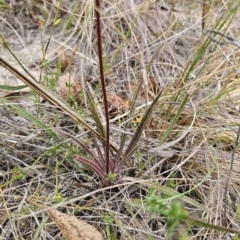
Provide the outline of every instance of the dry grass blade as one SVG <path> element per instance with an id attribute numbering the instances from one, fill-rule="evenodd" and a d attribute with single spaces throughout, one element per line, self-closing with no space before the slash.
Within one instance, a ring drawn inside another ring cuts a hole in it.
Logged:
<path id="1" fill-rule="evenodd" d="M 239 235 L 240 233 L 239 229 L 226 227 L 212 224 L 203 222 L 202 220 L 195 219 L 188 216 L 188 217 L 187 221 L 191 223 L 193 223 L 197 225 L 212 229 L 219 230 L 217 231 L 229 232 L 234 233 Z"/>
<path id="2" fill-rule="evenodd" d="M 103 238 L 100 232 L 95 228 L 89 224 L 84 221 L 80 220 L 74 216 L 70 216 L 66 214 L 60 212 L 60 211 L 52 209 L 48 209 L 48 208 L 31 200 L 27 200 L 31 203 L 43 209 L 48 214 L 58 227 L 66 240 L 103 240 Z"/>
<path id="3" fill-rule="evenodd" d="M 77 122 L 82 124 L 96 136 L 101 139 L 104 140 L 104 136 L 102 136 L 88 124 L 75 112 L 71 109 L 71 107 L 67 104 L 60 98 L 52 92 L 43 86 L 38 83 L 37 81 L 26 76 L 20 72 L 13 66 L 11 66 L 1 55 L 0 58 L 0 65 L 1 65 L 16 76 L 16 77 L 22 81 L 27 85 L 35 92 L 52 104 L 58 107 L 59 107 L 68 114 L 71 118 Z"/>
<path id="4" fill-rule="evenodd" d="M 208 1 L 204 1 L 203 3 L 202 10 L 202 31 L 205 29 L 206 25 L 206 19 L 208 14 L 210 10 L 211 4 L 209 3 L 213 1 L 206 2 Z"/>

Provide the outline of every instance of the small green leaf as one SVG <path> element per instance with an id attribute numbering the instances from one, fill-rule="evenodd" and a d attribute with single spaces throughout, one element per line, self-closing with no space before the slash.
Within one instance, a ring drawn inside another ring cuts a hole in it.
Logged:
<path id="1" fill-rule="evenodd" d="M 61 20 L 61 18 L 58 19 L 53 22 L 53 26 L 58 25 Z"/>
<path id="2" fill-rule="evenodd" d="M 11 172 L 12 172 L 13 176 L 14 179 L 19 180 L 24 180 L 26 175 L 21 169 L 14 167 L 16 168 L 13 168 Z"/>
<path id="3" fill-rule="evenodd" d="M 108 173 L 106 179 L 107 180 L 111 182 L 113 182 L 117 176 L 117 174 L 115 173 Z"/>
<path id="4" fill-rule="evenodd" d="M 114 220 L 113 219 L 111 216 L 107 215 L 105 215 L 103 219 L 104 223 L 111 224 L 112 224 Z"/>

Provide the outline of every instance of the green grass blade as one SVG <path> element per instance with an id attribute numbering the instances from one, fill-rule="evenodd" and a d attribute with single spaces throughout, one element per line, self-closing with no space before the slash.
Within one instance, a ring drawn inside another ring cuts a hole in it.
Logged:
<path id="1" fill-rule="evenodd" d="M 137 101 L 137 98 L 139 94 L 139 93 L 142 86 L 143 80 L 141 77 L 141 79 L 134 94 L 134 95 L 131 106 L 130 111 L 128 115 L 128 119 L 131 119 L 134 113 Z M 117 162 L 119 162 L 121 157 L 123 148 L 124 148 L 127 137 L 127 134 L 123 134 L 122 133 L 120 146 L 117 158 Z M 127 122 L 125 126 L 125 127 L 127 130 L 130 126 L 130 121 L 127 121 Z"/>
<path id="2" fill-rule="evenodd" d="M 21 116 L 26 118 L 33 123 L 37 125 L 37 126 L 45 131 L 52 137 L 56 140 L 59 140 L 59 138 L 51 129 L 51 128 L 46 125 L 41 121 L 37 118 L 32 115 L 25 110 L 19 106 L 15 104 L 9 102 L 5 99 L 1 98 L 0 101 L 3 104 L 11 104 L 11 108 L 12 108 Z"/>
<path id="3" fill-rule="evenodd" d="M 4 85 L 0 85 L 0 89 L 8 91 L 12 91 L 19 90 L 29 87 L 27 85 L 13 86 Z"/>
<path id="4" fill-rule="evenodd" d="M 99 134 L 105 138 L 106 136 L 102 123 L 102 122 L 98 115 L 93 101 L 90 97 L 87 91 L 86 94 L 86 95 L 89 102 L 90 102 L 89 109 L 91 113 L 91 115 L 96 124 L 98 132 L 99 132 Z"/>
<path id="5" fill-rule="evenodd" d="M 137 142 L 138 142 L 143 131 L 148 121 L 152 115 L 152 113 L 162 93 L 162 91 L 159 92 L 159 93 L 148 109 L 145 113 L 142 119 L 133 136 L 125 153 L 125 156 L 129 154 L 136 146 Z"/>
<path id="6" fill-rule="evenodd" d="M 27 85 L 36 93 L 47 101 L 56 106 L 60 108 L 65 112 L 75 121 L 79 124 L 81 123 L 83 125 L 93 134 L 100 139 L 104 141 L 105 141 L 105 138 L 99 134 L 96 130 L 82 119 L 67 103 L 51 91 L 37 82 L 29 72 L 28 75 L 32 77 L 30 78 L 22 74 L 20 71 L 13 66 L 8 63 L 1 55 L 0 57 L 0 65 L 1 65 L 12 73 L 19 79 L 22 81 Z M 20 65 L 22 66 L 22 65 L 19 60 L 17 60 Z M 15 55 L 12 53 L 15 58 L 17 59 Z M 8 50 L 10 50 L 9 47 Z M 0 36 L 2 39 L 1 35 Z"/>

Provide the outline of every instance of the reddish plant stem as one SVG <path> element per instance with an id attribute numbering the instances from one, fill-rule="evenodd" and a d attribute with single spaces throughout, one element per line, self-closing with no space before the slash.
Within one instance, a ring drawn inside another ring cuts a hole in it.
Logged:
<path id="1" fill-rule="evenodd" d="M 98 51 L 99 61 L 100 75 L 102 88 L 104 104 L 105 113 L 106 121 L 106 147 L 105 145 L 106 151 L 105 150 L 106 158 L 106 174 L 108 174 L 110 170 L 109 167 L 109 156 L 110 152 L 109 151 L 110 145 L 110 141 L 109 137 L 110 133 L 110 127 L 109 116 L 107 100 L 106 88 L 104 75 L 104 71 L 102 55 L 102 48 L 101 33 L 101 29 L 100 12 L 101 8 L 100 4 L 100 0 L 96 0 L 95 8 L 97 35 L 97 39 Z"/>

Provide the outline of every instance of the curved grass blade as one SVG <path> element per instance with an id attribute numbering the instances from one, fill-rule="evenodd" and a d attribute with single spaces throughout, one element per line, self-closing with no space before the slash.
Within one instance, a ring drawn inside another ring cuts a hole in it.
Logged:
<path id="1" fill-rule="evenodd" d="M 184 202 L 189 204 L 192 206 L 196 207 L 201 210 L 211 213 L 211 211 L 201 204 L 196 201 L 190 197 L 186 196 L 186 194 L 193 190 L 203 183 L 206 179 L 206 178 L 199 183 L 196 186 L 184 193 L 180 193 L 170 188 L 159 184 L 151 181 L 143 181 L 139 180 L 138 184 L 150 187 L 151 188 L 156 189 L 160 191 L 167 196 L 169 200 L 178 199 L 179 199 Z M 138 203 L 136 202 L 135 202 L 136 204 Z M 133 202 L 134 204 L 134 201 Z"/>
<path id="2" fill-rule="evenodd" d="M 93 152 L 89 150 L 89 148 L 78 139 L 74 136 L 64 131 L 63 131 L 56 129 L 54 130 L 64 136 L 68 137 L 75 141 L 92 159 L 100 169 L 104 170 L 104 163 L 103 159 L 100 158 L 101 162 L 102 163 L 99 163 L 98 158 Z M 75 159 L 75 157 L 72 158 Z"/>
<path id="3" fill-rule="evenodd" d="M 92 127 L 81 118 L 76 112 L 72 110 L 70 106 L 59 97 L 48 89 L 43 86 L 37 82 L 35 78 L 29 73 L 15 56 L 8 47 L 7 48 L 15 58 L 20 65 L 28 74 L 31 78 L 28 77 L 23 74 L 16 68 L 10 64 L 9 64 L 7 60 L 0 56 L 0 65 L 1 65 L 13 74 L 27 85 L 35 92 L 46 100 L 55 106 L 59 107 L 64 111 L 75 121 L 82 124 L 93 134 L 100 139 L 104 141 L 106 141 L 105 140 L 104 136 L 102 136 Z M 1 38 L 3 42 L 4 40 L 0 34 L 0 38 Z M 7 45 L 4 41 L 4 46 L 6 47 Z"/>
<path id="4" fill-rule="evenodd" d="M 25 110 L 19 106 L 15 104 L 8 102 L 6 99 L 0 98 L 0 102 L 2 102 L 4 104 L 11 104 L 11 107 L 15 110 L 16 110 L 19 115 L 26 118 L 32 122 L 33 123 L 37 125 L 37 126 L 45 131 L 56 140 L 59 140 L 59 138 L 51 129 L 51 128 L 46 125 L 41 121 L 37 118 L 32 115 Z"/>
<path id="5" fill-rule="evenodd" d="M 0 85 L 0 89 L 8 91 L 14 91 L 23 89 L 29 87 L 27 85 L 13 86 L 4 85 Z"/>
<path id="6" fill-rule="evenodd" d="M 91 161 L 78 155 L 74 155 L 73 158 L 75 160 L 87 166 L 93 170 L 93 171 L 99 175 L 103 181 L 106 181 L 106 177 L 104 172 L 98 165 Z"/>

